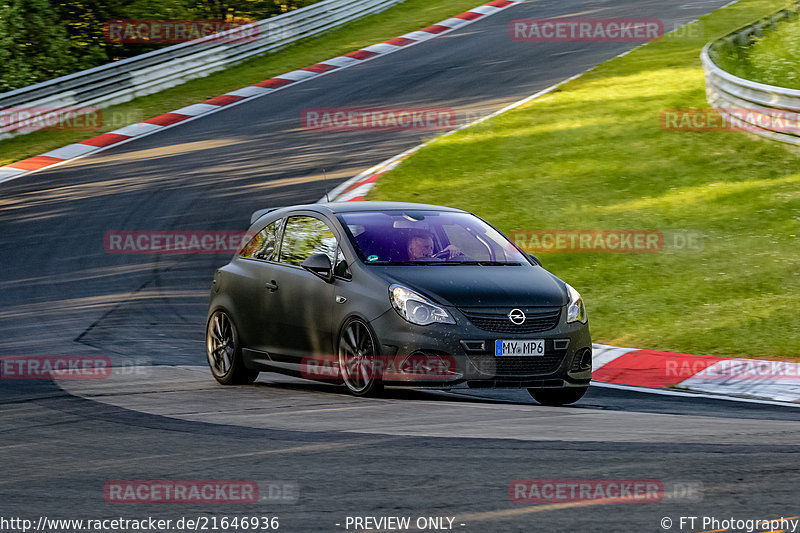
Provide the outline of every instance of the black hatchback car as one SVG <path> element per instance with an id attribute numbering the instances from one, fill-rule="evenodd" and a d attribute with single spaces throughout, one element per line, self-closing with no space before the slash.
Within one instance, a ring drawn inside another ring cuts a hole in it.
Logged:
<path id="1" fill-rule="evenodd" d="M 443 389 L 455 386 L 526 388 L 539 403 L 554 405 L 573 403 L 583 396 L 591 379 L 591 343 L 584 304 L 578 292 L 542 267 L 536 258 L 522 252 L 511 240 L 477 216 L 459 209 L 420 204 L 369 201 L 304 205 L 254 212 L 247 242 L 228 264 L 215 272 L 207 325 L 207 355 L 212 374 L 221 384 L 251 383 L 262 370 L 342 383 L 355 395 L 374 395 L 385 385 Z"/>

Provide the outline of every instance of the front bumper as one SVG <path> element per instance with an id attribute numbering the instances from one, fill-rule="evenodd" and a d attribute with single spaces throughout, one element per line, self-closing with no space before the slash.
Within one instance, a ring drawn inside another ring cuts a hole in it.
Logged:
<path id="1" fill-rule="evenodd" d="M 591 341 L 588 324 L 576 323 L 567 324 L 562 317 L 555 328 L 542 332 L 525 334 L 497 333 L 478 328 L 456 309 L 447 308 L 456 319 L 456 325 L 436 324 L 417 326 L 406 321 L 391 309 L 370 323 L 381 345 L 381 355 L 391 361 L 393 368 L 410 370 L 392 373 L 383 383 L 389 386 L 405 386 L 419 388 L 446 388 L 466 383 L 471 388 L 546 388 L 587 387 L 591 379 Z M 516 340 L 545 339 L 545 354 L 541 356 L 495 356 L 494 351 L 495 340 Z M 421 358 L 429 359 L 435 363 L 426 367 L 417 364 Z"/>

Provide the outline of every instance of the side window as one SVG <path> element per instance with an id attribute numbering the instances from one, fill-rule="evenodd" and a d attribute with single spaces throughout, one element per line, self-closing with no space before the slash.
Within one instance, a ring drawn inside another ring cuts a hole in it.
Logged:
<path id="1" fill-rule="evenodd" d="M 277 246 L 280 241 L 280 230 L 283 219 L 273 222 L 253 237 L 242 250 L 240 256 L 244 257 L 268 261 L 270 260 L 277 261 L 276 253 Z"/>
<path id="2" fill-rule="evenodd" d="M 280 261 L 292 265 L 300 266 L 306 258 L 317 253 L 325 253 L 330 259 L 332 264 L 336 264 L 338 245 L 335 235 L 325 223 L 316 218 L 308 216 L 295 216 L 288 219 L 284 233 L 284 237 L 280 253 Z"/>

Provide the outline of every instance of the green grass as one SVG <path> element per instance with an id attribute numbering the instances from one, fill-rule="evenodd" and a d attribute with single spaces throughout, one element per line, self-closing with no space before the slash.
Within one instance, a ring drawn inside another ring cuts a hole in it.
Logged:
<path id="1" fill-rule="evenodd" d="M 480 5 L 483 0 L 405 0 L 404 2 L 384 12 L 359 20 L 327 34 L 309 39 L 278 52 L 258 57 L 226 70 L 147 96 L 103 110 L 103 126 L 93 131 L 40 131 L 0 141 L 0 166 L 32 156 L 140 121 L 256 83 L 277 75 L 335 57 L 430 25 Z"/>
<path id="2" fill-rule="evenodd" d="M 767 84 L 796 89 L 800 89 L 800 72 L 797 59 L 800 55 L 800 19 L 778 25 L 776 29 L 759 38 L 750 46 L 737 53 L 721 53 L 717 59 L 719 66 L 740 77 Z"/>
<path id="3" fill-rule="evenodd" d="M 701 231 L 705 243 L 702 252 L 667 251 L 653 254 L 539 254 L 545 267 L 580 290 L 587 303 L 594 342 L 713 355 L 761 357 L 799 357 L 800 337 L 797 319 L 800 297 L 800 155 L 786 146 L 738 132 L 677 132 L 661 130 L 658 116 L 666 108 L 708 107 L 699 55 L 704 42 L 781 8 L 781 0 L 744 0 L 700 19 L 701 32 L 685 32 L 639 48 L 628 55 L 608 62 L 554 92 L 490 121 L 436 141 L 381 178 L 368 198 L 450 205 L 471 210 L 508 232 L 517 229 L 572 229 L 615 228 Z M 705 39 L 686 38 L 701 33 Z"/>

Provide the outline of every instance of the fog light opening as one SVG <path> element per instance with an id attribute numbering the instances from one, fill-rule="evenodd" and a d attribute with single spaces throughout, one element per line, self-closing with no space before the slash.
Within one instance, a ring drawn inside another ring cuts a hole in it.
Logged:
<path id="1" fill-rule="evenodd" d="M 591 348 L 587 348 L 583 350 L 580 362 L 580 370 L 588 370 L 592 368 L 592 352 Z"/>

